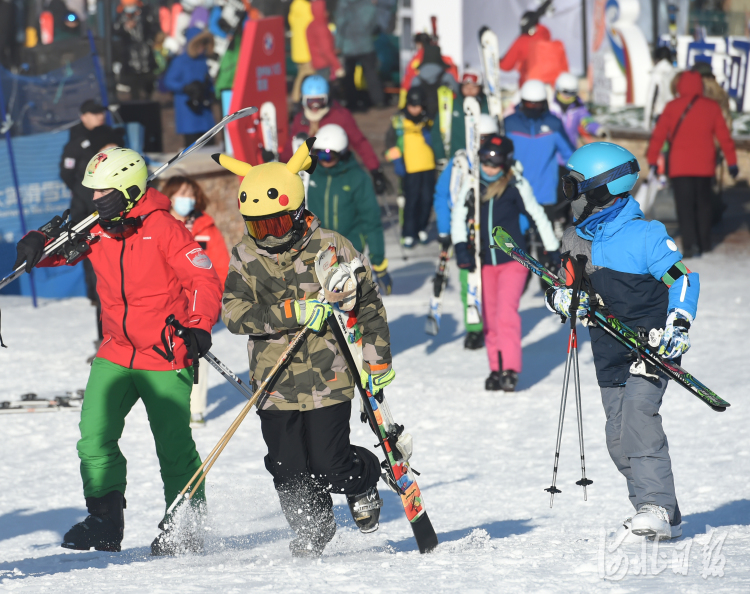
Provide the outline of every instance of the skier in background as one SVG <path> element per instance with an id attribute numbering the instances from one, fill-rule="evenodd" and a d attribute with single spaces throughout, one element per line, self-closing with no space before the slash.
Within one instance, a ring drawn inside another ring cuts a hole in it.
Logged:
<path id="1" fill-rule="evenodd" d="M 409 89 L 406 106 L 391 118 L 391 125 L 386 135 L 386 160 L 394 165 L 394 171 L 402 180 L 403 194 L 406 202 L 403 211 L 402 244 L 407 248 L 412 248 L 417 240 L 424 244 L 428 242 L 428 235 L 427 231 L 432 207 L 436 172 L 435 147 L 442 144 L 442 140 L 431 133 L 433 123 L 427 113 L 427 102 L 420 86 Z"/>
<path id="2" fill-rule="evenodd" d="M 189 177 L 177 175 L 167 179 L 160 191 L 169 198 L 171 203 L 170 214 L 184 225 L 212 262 L 221 283 L 222 290 L 228 273 L 229 255 L 224 239 L 211 216 L 205 211 L 208 204 L 208 199 L 201 187 L 196 181 Z M 201 361 L 199 365 L 199 383 L 193 386 L 190 399 L 191 424 L 203 425 L 206 411 L 208 384 L 209 366 Z"/>
<path id="3" fill-rule="evenodd" d="M 492 231 L 497 226 L 502 226 L 524 250 L 525 241 L 521 226 L 521 216 L 529 218 L 522 197 L 513 183 L 513 142 L 508 138 L 493 133 L 484 140 L 479 151 L 480 171 L 480 229 L 477 247 L 468 243 L 468 221 L 475 218 L 475 192 L 468 183 L 465 187 L 467 191 L 454 207 L 451 227 L 457 262 L 462 271 L 473 272 L 476 265 L 475 252 L 478 248 L 481 265 L 483 331 L 491 372 L 485 383 L 486 390 L 513 392 L 518 382 L 518 375 L 522 370 L 521 323 L 518 307 L 528 273 L 525 268 L 500 251 L 489 248 L 493 244 Z"/>
<path id="4" fill-rule="evenodd" d="M 620 146 L 605 142 L 594 142 L 578 149 L 567 162 L 569 173 L 563 180 L 566 198 L 571 201 L 576 224 L 565 231 L 561 249 L 573 258 L 583 254 L 587 259 L 583 287 L 576 316 L 585 317 L 593 303 L 632 328 L 664 329 L 657 350 L 663 358 L 680 363 L 681 357 L 691 347 L 688 331 L 695 320 L 700 289 L 699 276 L 684 265 L 677 247 L 661 222 L 644 220 L 642 212 L 630 193 L 638 178 L 638 163 L 634 155 Z M 681 514 L 677 500 L 667 440 L 659 411 L 669 378 L 647 363 L 638 371 L 628 349 L 597 326 L 588 324 L 596 373 L 606 417 L 606 441 L 610 456 L 627 483 L 628 495 L 637 514 L 624 520 L 618 534 L 624 539 L 637 540 L 645 536 L 670 539 L 681 536 Z M 547 307 L 565 317 L 569 316 L 572 288 L 549 288 L 545 297 Z M 572 282 L 564 265 L 561 269 L 562 280 Z"/>
<path id="5" fill-rule="evenodd" d="M 211 348 L 211 329 L 218 318 L 222 287 L 210 260 L 183 225 L 169 215 L 170 200 L 147 184 L 148 171 L 143 157 L 130 149 L 113 148 L 94 156 L 87 166 L 83 184 L 92 190 L 100 220 L 92 229 L 83 258 L 90 259 L 97 275 L 97 288 L 102 304 L 102 321 L 105 338 L 92 364 L 81 411 L 81 438 L 77 444 L 84 495 L 89 516 L 63 535 L 63 548 L 120 552 L 123 537 L 127 462 L 119 446 L 126 415 L 141 398 L 149 417 L 164 486 L 165 511 L 201 464 L 190 429 L 189 395 L 193 384 L 193 372 L 186 346 L 180 339 L 173 342 L 174 360 L 170 363 L 152 349 L 162 345 L 161 334 L 166 316 L 173 313 L 188 329 L 201 357 Z M 203 551 L 203 537 L 198 519 L 182 527 L 165 514 L 159 526 L 162 531 L 151 544 L 151 555 L 173 555 L 180 552 Z M 27 272 L 40 262 L 50 238 L 40 231 L 31 231 L 18 242 L 15 268 L 25 262 Z M 200 517 L 206 504 L 203 484 L 192 496 L 193 508 Z M 45 258 L 42 267 L 66 265 L 66 257 L 58 255 Z"/>
<path id="6" fill-rule="evenodd" d="M 223 300 L 222 318 L 232 334 L 249 335 L 251 381 L 255 388 L 267 377 L 297 331 L 309 328 L 304 344 L 269 387 L 258 406 L 262 434 L 268 448 L 265 464 L 274 481 L 284 515 L 297 536 L 288 544 L 294 557 L 319 557 L 336 532 L 331 492 L 346 495 L 352 516 L 363 533 L 377 530 L 382 502 L 377 489 L 381 468 L 377 457 L 367 449 L 350 444 L 349 435 L 355 381 L 349 368 L 338 353 L 339 346 L 326 321 L 333 307 L 317 299 L 320 290 L 331 292 L 337 287 L 336 274 L 326 279 L 317 278 L 314 262 L 320 251 L 334 245 L 342 278 L 356 283 L 355 299 L 341 306 L 357 310 L 357 321 L 362 332 L 363 356 L 362 382 L 377 393 L 396 378 L 391 365 L 390 336 L 384 307 L 368 261 L 340 234 L 322 227 L 319 219 L 304 207 L 304 186 L 297 172 L 315 166 L 308 152 L 315 139 L 308 139 L 287 163 L 266 163 L 253 167 L 223 155 L 213 156 L 225 167 L 244 178 L 237 201 L 248 232 L 233 249 Z"/>
<path id="7" fill-rule="evenodd" d="M 654 66 L 649 79 L 649 83 L 646 94 L 646 102 L 644 110 L 644 125 L 647 130 L 651 130 L 667 103 L 674 98 L 672 84 L 677 71 L 673 64 L 672 50 L 665 46 L 659 46 L 654 51 Z"/>
<path id="8" fill-rule="evenodd" d="M 349 110 L 330 98 L 330 87 L 328 81 L 320 75 L 313 75 L 306 78 L 301 86 L 303 109 L 293 118 L 290 128 L 289 138 L 284 150 L 284 154 L 292 155 L 292 138 L 296 137 L 305 139 L 316 135 L 320 128 L 328 124 L 336 124 L 342 127 L 346 133 L 348 140 L 348 145 L 360 158 L 372 176 L 376 194 L 383 194 L 387 188 L 387 181 L 381 168 L 379 160 L 370 143 L 361 131 Z"/>
<path id="9" fill-rule="evenodd" d="M 424 56 L 425 48 L 431 45 L 438 45 L 436 40 L 426 33 L 417 33 L 413 40 L 415 48 L 415 53 L 406 68 L 401 83 L 399 97 L 399 109 L 405 106 L 407 92 L 411 88 L 413 80 L 417 75 Z M 443 62 L 447 68 L 447 72 L 456 80 L 459 78 L 457 66 L 449 56 L 443 55 L 441 50 L 441 57 Z"/>
<path id="10" fill-rule="evenodd" d="M 335 40 L 329 28 L 329 23 L 325 0 L 312 0 L 311 8 L 313 19 L 307 27 L 306 34 L 309 47 L 316 48 L 311 52 L 311 62 L 313 70 L 327 80 L 333 81 L 344 77 L 345 71 L 336 55 Z"/>
<path id="11" fill-rule="evenodd" d="M 310 178 L 307 196 L 307 208 L 319 218 L 323 226 L 341 234 L 349 240 L 358 252 L 364 253 L 367 246 L 374 277 L 383 293 L 387 295 L 392 293 L 392 282 L 388 271 L 380 209 L 371 179 L 348 150 L 348 139 L 343 128 L 336 124 L 327 124 L 319 129 L 311 153 L 318 157 L 318 165 Z"/>
<path id="12" fill-rule="evenodd" d="M 678 97 L 666 105 L 653 131 L 647 153 L 648 162 L 655 174 L 659 155 L 665 142 L 669 140 L 668 173 L 673 188 L 684 257 L 697 257 L 711 250 L 712 202 L 712 180 L 715 173 L 716 161 L 715 139 L 719 142 L 727 161 L 730 175 L 734 178 L 738 176 L 737 158 L 734 144 L 718 103 L 703 96 L 703 84 L 699 73 L 687 71 L 680 74 L 676 85 Z"/>
<path id="13" fill-rule="evenodd" d="M 307 35 L 307 28 L 314 19 L 310 0 L 292 0 L 289 9 L 288 20 L 291 37 L 291 59 L 297 67 L 297 72 L 291 92 L 291 99 L 294 104 L 299 103 L 301 97 L 300 92 L 302 81 L 308 76 L 316 74 L 312 64 L 312 58 Z"/>
<path id="14" fill-rule="evenodd" d="M 113 24 L 113 31 L 116 41 L 113 46 L 120 51 L 117 60 L 121 65 L 121 69 L 118 75 L 120 83 L 130 88 L 130 100 L 146 100 L 150 99 L 155 79 L 155 73 L 157 66 L 153 48 L 155 38 L 159 29 L 159 24 L 156 16 L 149 6 L 144 6 L 140 0 L 120 0 L 120 4 L 117 8 L 117 15 Z"/>
<path id="15" fill-rule="evenodd" d="M 523 165 L 524 173 L 532 187 L 537 201 L 544 207 L 553 223 L 562 216 L 557 206 L 558 190 L 558 156 L 567 160 L 573 152 L 574 148 L 560 119 L 550 112 L 547 101 L 547 93 L 543 82 L 536 80 L 527 80 L 520 89 L 521 103 L 516 109 L 515 113 L 505 118 L 505 134 L 514 141 L 515 157 Z"/>
<path id="16" fill-rule="evenodd" d="M 438 45 L 429 45 L 424 48 L 422 59 L 417 74 L 412 80 L 410 88 L 420 87 L 426 102 L 426 111 L 429 118 L 433 120 L 437 117 L 438 109 L 438 100 L 437 91 L 440 86 L 445 86 L 451 89 L 455 95 L 460 90 L 456 78 L 449 71 L 449 66 L 443 59 Z"/>

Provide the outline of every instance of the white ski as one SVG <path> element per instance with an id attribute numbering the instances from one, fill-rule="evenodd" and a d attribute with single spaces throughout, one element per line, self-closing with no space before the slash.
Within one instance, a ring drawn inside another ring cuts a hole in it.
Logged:
<path id="1" fill-rule="evenodd" d="M 479 49 L 483 72 L 483 79 L 484 91 L 488 102 L 489 114 L 497 118 L 500 128 L 501 134 L 504 133 L 504 129 L 502 111 L 502 94 L 500 84 L 500 76 L 498 40 L 496 34 L 486 26 L 479 30 Z"/>
<path id="2" fill-rule="evenodd" d="M 306 171 L 303 170 L 298 173 L 302 180 L 303 181 L 305 197 L 305 208 L 307 203 L 307 198 L 310 180 L 310 174 Z M 292 154 L 296 153 L 297 149 L 305 142 L 306 138 L 307 137 L 300 134 L 292 138 Z"/>
<path id="3" fill-rule="evenodd" d="M 475 270 L 468 275 L 467 307 L 466 319 L 468 324 L 478 324 L 482 322 L 481 285 L 480 232 L 480 168 L 479 160 L 480 138 L 479 130 L 480 106 L 475 97 L 466 97 L 463 102 L 464 108 L 466 136 L 466 154 L 470 170 L 471 186 L 474 193 L 474 215 L 470 218 L 469 241 L 473 241 L 475 256 Z"/>
<path id="4" fill-rule="evenodd" d="M 274 160 L 278 160 L 278 144 L 277 121 L 277 117 L 275 105 L 272 102 L 268 101 L 262 104 L 260 108 L 260 122 L 264 148 L 267 151 L 274 153 Z"/>

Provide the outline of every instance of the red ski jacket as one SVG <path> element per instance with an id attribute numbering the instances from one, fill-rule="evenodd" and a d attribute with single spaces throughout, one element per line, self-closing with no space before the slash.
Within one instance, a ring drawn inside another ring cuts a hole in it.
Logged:
<path id="1" fill-rule="evenodd" d="M 330 68 L 330 80 L 334 80 L 336 71 L 340 70 L 342 66 L 335 53 L 335 44 L 333 36 L 328 26 L 328 18 L 326 8 L 326 4 L 324 0 L 314 0 L 310 3 L 313 16 L 313 20 L 307 27 L 306 34 L 309 47 L 315 50 L 310 52 L 311 56 L 312 65 L 315 70 L 321 70 L 325 68 Z"/>
<path id="2" fill-rule="evenodd" d="M 703 87 L 700 74 L 696 72 L 684 72 L 680 76 L 676 86 L 678 97 L 668 103 L 659 118 L 652 134 L 647 153 L 647 157 L 649 165 L 655 165 L 665 141 L 670 141 L 668 171 L 670 177 L 713 177 L 715 173 L 716 161 L 714 137 L 718 140 L 729 166 L 736 165 L 737 161 L 734 144 L 718 103 L 703 96 Z M 693 99 L 694 103 L 683 119 L 675 137 L 673 137 L 676 125 Z"/>
<path id="3" fill-rule="evenodd" d="M 174 339 L 175 360 L 169 363 L 151 348 L 157 345 L 162 351 L 161 333 L 168 315 L 173 314 L 184 325 L 210 332 L 219 315 L 222 296 L 221 282 L 209 258 L 181 222 L 174 219 L 169 212 L 170 199 L 150 187 L 130 213 L 130 217 L 142 217 L 142 225 L 124 240 L 111 237 L 98 224 L 90 231 L 95 237 L 90 244 L 90 250 L 83 256 L 89 258 L 97 276 L 97 289 L 102 307 L 103 340 L 97 355 L 113 363 L 133 369 L 166 371 L 185 368 L 190 365 L 182 339 Z M 66 264 L 63 256 L 55 256 L 44 260 L 39 266 L 57 266 Z"/>
<path id="4" fill-rule="evenodd" d="M 319 122 L 319 127 L 329 124 L 339 124 L 347 134 L 349 146 L 361 159 L 365 167 L 371 171 L 380 167 L 379 160 L 369 142 L 357 125 L 351 113 L 336 101 L 331 101 L 330 110 Z M 300 111 L 295 117 L 291 125 L 289 136 L 285 149 L 284 155 L 292 155 L 292 138 L 301 132 L 309 135 L 310 123 L 304 116 L 304 112 Z"/>
<path id="5" fill-rule="evenodd" d="M 204 212 L 194 220 L 191 231 L 194 240 L 205 250 L 206 254 L 210 259 L 221 282 L 222 290 L 227 277 L 230 258 L 229 253 L 222 235 L 211 216 Z"/>
<path id="6" fill-rule="evenodd" d="M 529 71 L 536 65 L 529 60 L 532 56 L 532 46 L 540 41 L 550 42 L 551 38 L 550 31 L 544 25 L 538 24 L 533 35 L 522 33 L 513 43 L 506 53 L 500 60 L 500 68 L 505 71 L 518 70 L 520 76 L 519 87 L 529 78 Z M 540 59 L 542 57 L 536 56 L 535 60 Z"/>

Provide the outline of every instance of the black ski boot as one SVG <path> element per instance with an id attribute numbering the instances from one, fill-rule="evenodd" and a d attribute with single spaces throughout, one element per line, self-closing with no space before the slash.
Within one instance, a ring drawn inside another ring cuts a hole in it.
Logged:
<path id="1" fill-rule="evenodd" d="M 377 530 L 379 526 L 379 521 L 380 509 L 383 505 L 383 501 L 380 497 L 376 486 L 373 486 L 363 493 L 358 495 L 351 495 L 347 496 L 347 501 L 353 518 L 360 531 L 365 534 L 373 532 Z"/>
<path id="2" fill-rule="evenodd" d="M 126 506 L 126 502 L 122 493 L 118 491 L 113 491 L 99 498 L 87 497 L 86 502 L 87 508 L 90 515 L 83 521 L 73 526 L 63 537 L 62 547 L 77 550 L 90 550 L 92 547 L 99 551 L 120 552 L 124 529 L 124 517 L 123 510 Z"/>
<path id="3" fill-rule="evenodd" d="M 498 391 L 502 390 L 501 381 L 501 372 L 497 371 L 492 371 L 488 377 L 485 382 L 485 389 L 488 391 Z"/>
<path id="4" fill-rule="evenodd" d="M 470 350 L 476 350 L 480 349 L 484 347 L 484 336 L 482 331 L 475 331 L 471 332 L 467 332 L 464 342 L 464 348 Z"/>
<path id="5" fill-rule="evenodd" d="M 320 558 L 326 546 L 333 538 L 336 532 L 336 525 L 332 511 L 324 522 L 315 530 L 300 530 L 299 535 L 289 543 L 289 548 L 293 557 L 304 558 Z"/>
<path id="6" fill-rule="evenodd" d="M 516 386 L 518 382 L 518 376 L 516 372 L 511 370 L 506 370 L 502 372 L 501 381 L 501 389 L 506 392 L 511 392 L 515 391 Z"/>
<path id="7" fill-rule="evenodd" d="M 333 504 L 328 487 L 316 479 L 305 478 L 277 486 L 277 491 L 283 512 L 290 526 L 297 535 L 288 545 L 293 557 L 316 558 L 321 556 L 326 546 L 333 538 L 336 532 L 336 524 L 332 510 Z"/>
<path id="8" fill-rule="evenodd" d="M 151 542 L 151 556 L 172 556 L 184 554 L 202 554 L 204 549 L 202 516 L 190 510 L 188 513 L 196 517 L 181 518 L 181 522 L 171 521 L 161 521 L 158 526 L 162 532 Z"/>
<path id="9" fill-rule="evenodd" d="M 485 389 L 488 391 L 499 391 L 503 389 L 502 384 L 502 372 L 503 368 L 502 357 L 502 353 L 498 353 L 499 369 L 498 371 L 492 371 L 488 377 L 485 382 Z"/>

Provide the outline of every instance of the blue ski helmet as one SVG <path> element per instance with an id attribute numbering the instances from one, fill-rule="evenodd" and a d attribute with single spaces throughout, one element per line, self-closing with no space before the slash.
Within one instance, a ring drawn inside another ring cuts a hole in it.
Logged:
<path id="1" fill-rule="evenodd" d="M 577 149 L 567 162 L 566 167 L 571 172 L 562 178 L 564 195 L 569 200 L 573 201 L 584 195 L 587 201 L 597 206 L 603 206 L 616 196 L 629 192 L 634 186 L 638 178 L 640 169 L 636 157 L 626 149 L 611 142 L 594 142 Z"/>
<path id="2" fill-rule="evenodd" d="M 328 95 L 330 90 L 329 85 L 325 78 L 319 75 L 312 75 L 305 78 L 301 86 L 301 96 L 317 96 Z"/>

